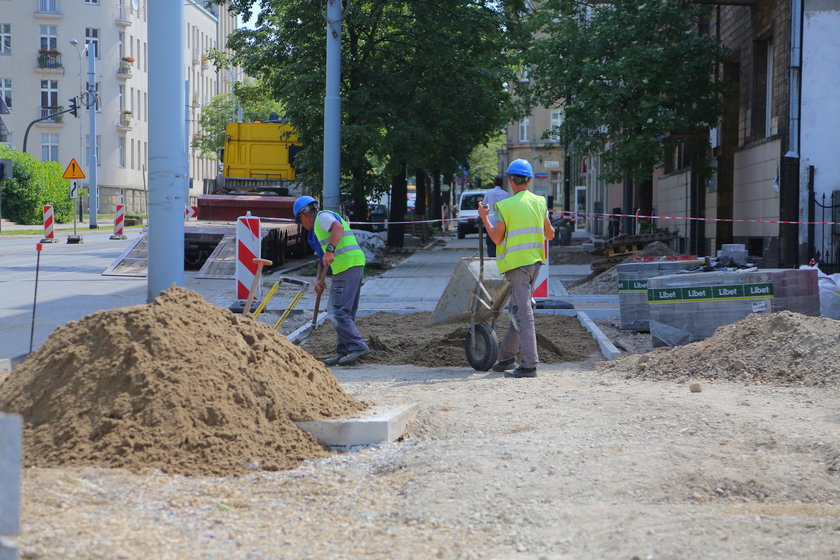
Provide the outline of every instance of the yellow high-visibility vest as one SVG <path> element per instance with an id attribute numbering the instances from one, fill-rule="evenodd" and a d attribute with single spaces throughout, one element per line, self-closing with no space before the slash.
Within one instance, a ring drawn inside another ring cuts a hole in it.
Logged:
<path id="1" fill-rule="evenodd" d="M 338 274 L 354 266 L 365 266 L 365 253 L 361 249 L 353 233 L 351 232 L 349 224 L 340 216 L 332 212 L 328 212 L 341 221 L 344 231 L 341 239 L 335 248 L 335 259 L 331 266 L 332 274 Z M 321 211 L 315 216 L 314 229 L 315 233 L 322 250 L 328 245 L 331 236 L 330 232 L 323 229 L 318 225 L 318 215 L 326 211 Z"/>
<path id="2" fill-rule="evenodd" d="M 505 236 L 501 244 L 497 245 L 497 266 L 500 273 L 539 262 L 546 263 L 544 223 L 547 213 L 547 206 L 545 198 L 525 190 L 496 203 L 497 221 L 501 218 L 505 225 Z"/>

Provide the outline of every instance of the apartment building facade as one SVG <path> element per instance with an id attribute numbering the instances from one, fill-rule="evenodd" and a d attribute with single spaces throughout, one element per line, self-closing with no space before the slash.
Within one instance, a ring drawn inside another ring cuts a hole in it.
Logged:
<path id="1" fill-rule="evenodd" d="M 684 222 L 684 233 L 692 251 L 710 255 L 725 243 L 742 243 L 767 266 L 797 266 L 815 258 L 834 271 L 840 261 L 840 227 L 807 223 L 840 217 L 840 160 L 836 156 L 840 130 L 832 124 L 840 121 L 840 101 L 836 95 L 840 82 L 836 68 L 840 68 L 840 4 L 830 0 L 773 0 L 715 7 L 710 28 L 730 52 L 718 75 L 728 84 L 720 125 L 710 133 L 709 162 L 717 173 L 703 178 L 685 154 L 676 154 L 671 166 L 654 172 L 653 197 L 657 215 L 701 217 L 707 221 Z M 663 227 L 680 221 L 659 220 Z"/>
<path id="2" fill-rule="evenodd" d="M 98 161 L 97 172 L 100 212 L 112 212 L 115 204 L 124 202 L 130 211 L 145 212 L 148 160 L 148 109 L 151 101 L 148 96 L 149 53 L 147 14 L 147 0 L 0 0 L 0 94 L 10 111 L 2 117 L 8 133 L 1 141 L 20 151 L 26 142 L 26 152 L 38 159 L 56 161 L 64 166 L 75 158 L 89 178 L 89 150 L 95 145 Z M 231 91 L 232 81 L 229 76 L 217 72 L 207 59 L 209 49 L 223 47 L 228 34 L 236 28 L 236 18 L 223 7 L 188 1 L 185 10 L 185 50 L 181 54 L 189 87 L 189 94 L 185 84 L 173 84 L 184 96 L 188 111 L 190 138 L 196 130 L 201 108 L 215 95 Z M 94 53 L 97 97 L 92 103 L 96 113 L 96 132 L 92 143 L 87 111 L 82 104 L 77 119 L 68 114 L 33 124 L 27 136 L 26 129 L 33 120 L 70 107 L 70 99 L 79 96 L 85 102 L 88 77 L 88 52 Z M 193 180 L 192 194 L 200 194 L 202 179 L 216 175 L 217 161 L 202 159 L 190 149 L 190 173 Z"/>

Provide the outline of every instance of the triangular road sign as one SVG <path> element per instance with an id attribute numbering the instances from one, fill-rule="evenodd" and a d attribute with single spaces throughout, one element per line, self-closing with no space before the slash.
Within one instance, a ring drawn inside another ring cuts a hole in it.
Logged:
<path id="1" fill-rule="evenodd" d="M 81 168 L 75 159 L 73 158 L 63 174 L 63 178 L 68 179 L 83 179 L 86 177 Z"/>

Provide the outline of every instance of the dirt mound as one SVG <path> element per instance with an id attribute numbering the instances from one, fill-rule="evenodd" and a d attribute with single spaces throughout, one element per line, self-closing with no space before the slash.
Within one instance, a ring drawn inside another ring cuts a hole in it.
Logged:
<path id="1" fill-rule="evenodd" d="M 811 317 L 787 311 L 772 314 L 756 313 L 732 324 L 719 327 L 711 337 L 705 340 L 673 348 L 659 349 L 646 354 L 629 356 L 615 362 L 602 362 L 598 364 L 599 369 L 624 373 L 629 377 L 640 377 L 653 379 L 706 380 L 719 379 L 741 381 L 758 384 L 817 386 L 840 385 L 840 346 L 836 343 L 840 331 L 840 321 L 822 317 Z"/>
<path id="2" fill-rule="evenodd" d="M 303 460 L 327 455 L 310 434 L 300 431 L 292 421 L 340 416 L 361 410 L 366 406 L 343 391 L 332 374 L 317 360 L 264 325 L 211 305 L 195 292 L 176 287 L 166 290 L 151 304 L 94 313 L 60 328 L 0 386 L 0 410 L 22 414 L 25 420 L 25 461 L 28 466 L 94 465 L 138 470 L 153 469 L 188 475 L 237 475 L 252 467 L 270 470 L 293 468 Z"/>
<path id="3" fill-rule="evenodd" d="M 612 267 L 598 274 L 594 272 L 589 276 L 577 282 L 570 284 L 568 289 L 569 293 L 579 295 L 604 294 L 618 294 L 618 272 L 616 266 Z M 658 241 L 647 244 L 642 250 L 626 258 L 619 264 L 633 262 L 635 258 L 641 257 L 662 256 L 671 256 L 679 254 L 667 245 Z"/>
<path id="4" fill-rule="evenodd" d="M 430 312 L 403 314 L 381 312 L 357 318 L 357 326 L 373 351 L 360 362 L 374 364 L 413 365 L 428 367 L 469 367 L 464 348 L 467 325 L 428 325 Z M 558 363 L 584 360 L 599 350 L 592 337 L 580 324 L 576 317 L 536 314 L 536 323 L 538 351 L 542 363 Z M 327 357 L 335 354 L 335 332 L 331 323 L 325 323 L 307 341 L 305 348 L 316 356 Z M 508 316 L 502 315 L 496 323 L 496 332 L 500 339 L 509 323 Z"/>

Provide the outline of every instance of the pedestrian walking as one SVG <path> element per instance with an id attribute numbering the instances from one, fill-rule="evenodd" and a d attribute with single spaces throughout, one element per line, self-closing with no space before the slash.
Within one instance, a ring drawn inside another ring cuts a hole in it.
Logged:
<path id="1" fill-rule="evenodd" d="M 501 200 L 508 198 L 510 195 L 503 185 L 503 178 L 497 175 L 494 179 L 494 187 L 486 192 L 483 200 L 490 208 L 489 219 L 491 224 L 495 225 L 495 204 Z M 486 237 L 487 257 L 497 257 L 497 252 L 496 245 L 488 234 Z"/>
<path id="2" fill-rule="evenodd" d="M 510 313 L 511 325 L 504 334 L 499 351 L 499 360 L 491 369 L 513 378 L 536 377 L 539 360 L 537 351 L 535 325 L 531 298 L 541 265 L 546 263 L 545 240 L 554 239 L 554 229 L 548 218 L 546 199 L 527 190 L 534 172 L 528 160 L 518 159 L 510 163 L 506 173 L 513 195 L 495 203 L 495 225 L 489 221 L 490 208 L 486 205 L 480 205 L 478 213 L 497 248 L 497 264 L 499 272 L 504 274 L 511 288 Z M 521 353 L 520 363 L 516 367 L 515 360 L 517 352 Z"/>
<path id="3" fill-rule="evenodd" d="M 337 336 L 336 355 L 323 361 L 327 365 L 349 365 L 371 352 L 354 323 L 359 303 L 361 283 L 364 271 L 365 256 L 347 222 L 339 215 L 330 211 L 318 211 L 318 201 L 310 196 L 301 196 L 294 203 L 293 210 L 297 221 L 309 232 L 308 241 L 319 257 L 318 272 L 319 278 L 324 268 L 331 270 L 333 275 L 329 297 L 328 312 L 333 319 Z M 314 289 L 317 294 L 322 294 L 326 285 L 317 281 Z"/>

